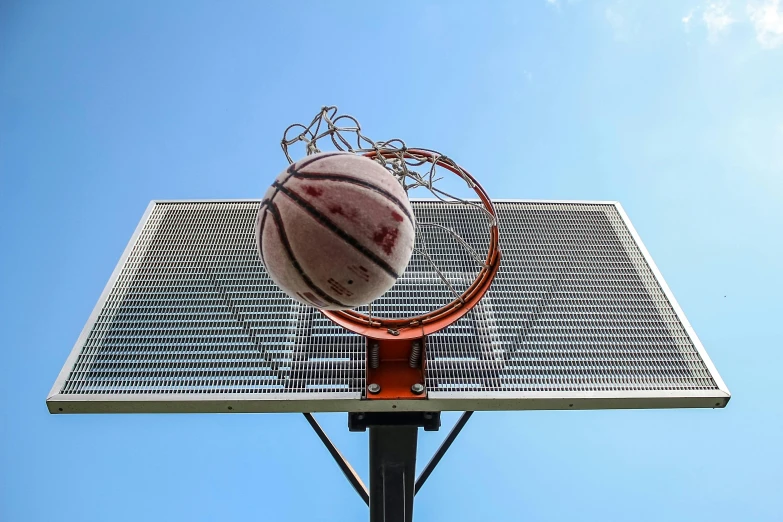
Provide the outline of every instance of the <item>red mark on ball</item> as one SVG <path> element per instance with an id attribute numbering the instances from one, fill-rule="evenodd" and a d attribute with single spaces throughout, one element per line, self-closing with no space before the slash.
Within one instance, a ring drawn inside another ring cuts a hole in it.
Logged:
<path id="1" fill-rule="evenodd" d="M 392 211 L 392 216 L 396 221 L 401 222 L 403 221 L 404 217 L 395 211 Z"/>
<path id="2" fill-rule="evenodd" d="M 305 190 L 307 194 L 314 197 L 318 197 L 322 195 L 323 193 L 323 189 L 320 189 L 316 187 L 310 186 L 309 185 L 304 187 Z"/>
<path id="3" fill-rule="evenodd" d="M 357 209 L 350 208 L 346 210 L 339 204 L 335 204 L 328 207 L 329 211 L 334 214 L 340 215 L 347 218 L 352 221 L 356 221 L 358 214 Z"/>
<path id="4" fill-rule="evenodd" d="M 398 235 L 398 231 L 399 230 L 385 227 L 381 227 L 381 229 L 373 235 L 373 241 L 383 249 L 386 254 L 391 254 L 395 245 Z"/>

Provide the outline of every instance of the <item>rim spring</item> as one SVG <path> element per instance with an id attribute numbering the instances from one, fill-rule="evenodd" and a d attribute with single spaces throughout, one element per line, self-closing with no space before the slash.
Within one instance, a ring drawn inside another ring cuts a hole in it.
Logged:
<path id="1" fill-rule="evenodd" d="M 377 369 L 380 363 L 379 346 L 378 342 L 371 343 L 370 352 L 370 367 L 373 369 Z"/>
<path id="2" fill-rule="evenodd" d="M 419 367 L 420 362 L 421 358 L 421 341 L 413 341 L 409 358 L 409 365 L 411 368 L 415 368 Z"/>

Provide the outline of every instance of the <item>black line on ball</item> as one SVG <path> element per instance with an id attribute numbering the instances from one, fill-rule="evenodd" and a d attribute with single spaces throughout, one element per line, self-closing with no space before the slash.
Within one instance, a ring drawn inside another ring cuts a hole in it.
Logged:
<path id="1" fill-rule="evenodd" d="M 280 184 L 276 181 L 273 185 L 281 192 L 287 196 L 325 227 L 334 233 L 365 256 L 388 274 L 395 279 L 399 277 L 391 266 L 385 261 L 369 249 L 363 245 L 355 238 L 344 231 L 336 224 L 301 197 L 295 192 Z"/>
<path id="2" fill-rule="evenodd" d="M 336 174 L 316 173 L 308 173 L 296 172 L 286 180 L 286 182 L 292 177 L 299 179 L 305 179 L 320 180 L 342 182 L 363 187 L 379 194 L 397 206 L 408 218 L 411 223 L 414 221 L 404 204 L 396 197 L 391 193 L 367 181 L 348 176 Z"/>
<path id="3" fill-rule="evenodd" d="M 343 154 L 347 152 L 332 152 L 330 153 L 319 153 L 312 156 L 308 156 L 289 165 L 286 170 L 288 174 L 279 184 L 284 184 L 292 177 L 300 173 L 297 170 L 308 166 L 316 161 Z M 275 190 L 274 194 L 269 199 L 271 202 L 280 190 Z"/>
<path id="4" fill-rule="evenodd" d="M 280 184 L 284 184 L 292 177 L 298 173 L 297 169 L 305 167 L 319 160 L 348 153 L 338 151 L 337 152 L 321 153 L 301 159 L 289 165 L 286 170 L 288 175 Z M 263 253 L 263 231 L 266 218 L 266 212 L 262 217 L 262 221 L 257 231 L 258 236 L 259 256 L 266 267 L 266 264 Z M 275 190 L 271 197 L 262 201 L 259 208 L 259 212 L 266 206 L 271 205 L 280 190 L 275 186 Z"/>
<path id="5" fill-rule="evenodd" d="M 266 220 L 267 212 L 265 211 L 262 217 L 261 222 L 258 226 L 256 231 L 257 237 L 257 244 L 259 251 L 259 255 L 263 264 L 266 268 L 266 263 L 264 258 L 263 249 L 263 232 Z M 259 213 L 266 207 L 270 204 L 271 200 L 263 200 L 259 208 Z"/>
<path id="6" fill-rule="evenodd" d="M 292 249 L 283 225 L 283 222 L 278 209 L 274 203 L 269 202 L 267 206 L 267 210 L 272 216 L 276 224 L 281 241 L 293 266 L 297 271 L 302 279 L 308 286 L 314 292 L 326 301 L 346 309 L 350 307 L 334 299 L 317 286 L 306 274 L 297 260 Z"/>
<path id="7" fill-rule="evenodd" d="M 314 155 L 308 156 L 293 163 L 287 168 L 288 173 L 294 175 L 298 170 L 306 167 L 316 161 L 327 158 L 350 153 L 344 152 L 332 152 L 328 153 L 318 153 Z"/>

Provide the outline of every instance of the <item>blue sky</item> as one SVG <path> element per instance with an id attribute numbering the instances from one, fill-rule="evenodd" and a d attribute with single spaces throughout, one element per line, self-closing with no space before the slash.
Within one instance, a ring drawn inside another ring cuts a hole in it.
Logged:
<path id="1" fill-rule="evenodd" d="M 776 392 L 780 391 L 783 194 L 783 4 L 779 0 L 646 2 L 541 0 L 526 2 L 91 2 L 1 2 L 0 11 L 0 313 L 4 332 L 0 361 L 0 521 L 367 520 L 367 511 L 300 415 L 49 416 L 43 401 L 150 199 L 259 197 L 285 163 L 278 142 L 287 124 L 311 118 L 322 105 L 333 104 L 358 117 L 373 138 L 402 137 L 407 143 L 442 150 L 477 176 L 493 197 L 620 200 L 734 396 L 725 410 L 476 413 L 416 500 L 417 520 L 780 520 L 783 515 L 783 410 Z M 367 481 L 367 435 L 346 432 L 344 414 L 319 417 L 339 447 Z M 425 463 L 446 432 L 421 434 L 420 463 Z"/>

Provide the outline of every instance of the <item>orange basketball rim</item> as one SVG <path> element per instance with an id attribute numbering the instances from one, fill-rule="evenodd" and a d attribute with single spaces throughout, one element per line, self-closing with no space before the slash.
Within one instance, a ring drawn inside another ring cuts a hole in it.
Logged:
<path id="1" fill-rule="evenodd" d="M 472 175 L 455 164 L 445 161 L 445 157 L 436 152 L 423 149 L 408 149 L 403 152 L 403 157 L 430 162 L 449 171 L 463 179 L 474 190 L 486 211 L 493 219 L 490 229 L 489 247 L 483 265 L 475 279 L 464 292 L 447 305 L 422 315 L 403 319 L 388 319 L 369 316 L 353 310 L 336 311 L 322 310 L 323 314 L 337 324 L 368 339 L 398 341 L 419 339 L 443 329 L 455 322 L 467 313 L 478 303 L 488 290 L 498 271 L 500 264 L 499 231 L 494 207 L 491 200 L 485 191 Z M 383 157 L 388 159 L 399 155 L 400 151 L 380 150 L 365 152 L 364 156 L 371 158 Z"/>

